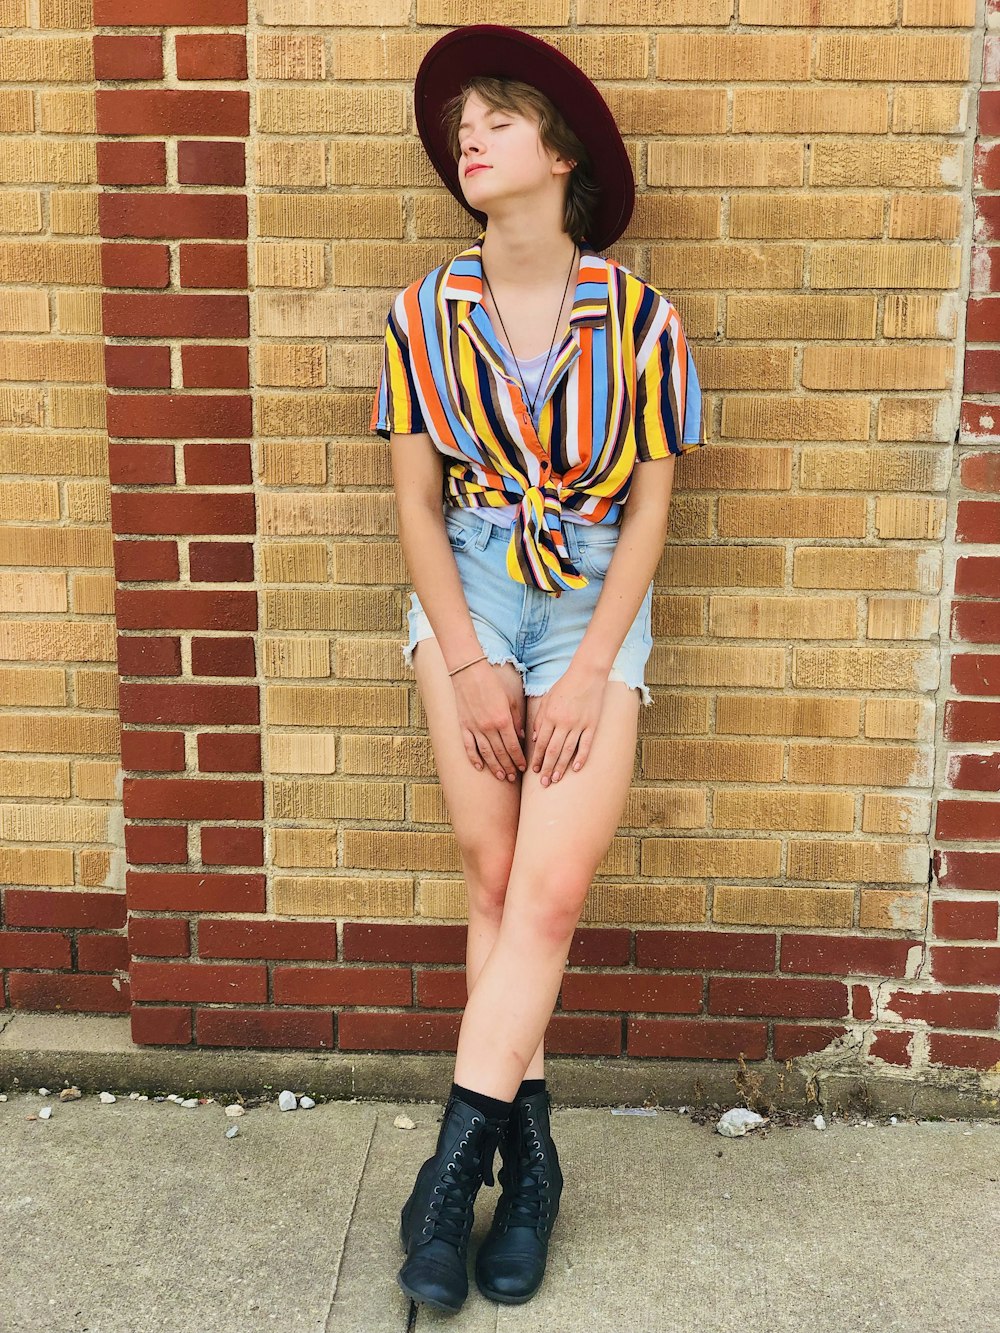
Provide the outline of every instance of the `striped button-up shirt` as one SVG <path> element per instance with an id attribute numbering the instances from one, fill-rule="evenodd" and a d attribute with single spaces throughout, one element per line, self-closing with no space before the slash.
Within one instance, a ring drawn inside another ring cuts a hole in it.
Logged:
<path id="1" fill-rule="evenodd" d="M 634 463 L 688 452 L 705 444 L 702 397 L 695 364 L 676 309 L 666 297 L 627 268 L 583 246 L 568 331 L 556 348 L 538 400 L 536 426 L 517 380 L 509 374 L 483 299 L 482 231 L 468 248 L 398 293 L 390 308 L 385 331 L 381 374 L 369 428 L 381 436 L 426 432 L 447 461 L 444 500 L 459 507 L 517 505 L 506 560 L 510 578 L 553 594 L 585 586 L 588 581 L 570 559 L 561 527 L 564 508 L 594 523 L 617 523 L 629 492 Z"/>

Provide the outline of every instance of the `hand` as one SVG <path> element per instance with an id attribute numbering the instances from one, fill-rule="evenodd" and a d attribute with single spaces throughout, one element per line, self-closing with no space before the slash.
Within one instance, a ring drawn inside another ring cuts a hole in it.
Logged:
<path id="1" fill-rule="evenodd" d="M 515 780 L 515 770 L 525 771 L 527 763 L 518 738 L 524 738 L 524 727 L 520 717 L 521 699 L 519 687 L 509 685 L 504 673 L 498 673 L 488 661 L 484 659 L 464 669 L 451 678 L 455 687 L 462 738 L 469 760 L 481 771 L 485 761 L 500 779 Z"/>
<path id="2" fill-rule="evenodd" d="M 564 673 L 545 694 L 534 720 L 533 741 L 533 770 L 541 773 L 540 781 L 544 787 L 557 780 L 566 772 L 575 752 L 574 771 L 580 770 L 588 757 L 601 710 L 608 673 L 572 662 Z"/>

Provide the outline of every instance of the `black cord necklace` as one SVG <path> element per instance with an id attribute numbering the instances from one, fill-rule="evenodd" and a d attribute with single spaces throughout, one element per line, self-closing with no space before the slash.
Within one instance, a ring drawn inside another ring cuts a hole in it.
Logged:
<path id="1" fill-rule="evenodd" d="M 564 291 L 550 345 L 549 351 L 539 379 L 535 394 L 529 404 L 529 410 L 533 418 L 535 404 L 545 382 L 545 377 L 556 339 L 570 281 L 576 261 L 577 247 L 575 242 L 573 255 Z M 527 401 L 527 390 L 518 360 L 512 349 L 511 341 L 504 325 L 495 296 L 490 286 L 484 264 L 483 267 L 483 276 L 491 296 L 511 353 L 516 365 L 524 397 Z"/>

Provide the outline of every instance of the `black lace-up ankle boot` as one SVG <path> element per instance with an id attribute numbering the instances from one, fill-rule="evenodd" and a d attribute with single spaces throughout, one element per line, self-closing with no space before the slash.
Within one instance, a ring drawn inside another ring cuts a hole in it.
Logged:
<path id="1" fill-rule="evenodd" d="M 500 1141 L 502 1164 L 498 1175 L 502 1190 L 489 1232 L 476 1255 L 475 1274 L 478 1288 L 486 1298 L 503 1303 L 521 1303 L 531 1299 L 544 1278 L 549 1238 L 558 1212 L 563 1180 L 556 1148 L 551 1137 L 549 1115 L 551 1099 L 547 1090 L 516 1098 Z"/>
<path id="2" fill-rule="evenodd" d="M 458 1312 L 468 1295 L 467 1251 L 473 1220 L 475 1198 L 482 1183 L 494 1184 L 493 1158 L 506 1119 L 489 1117 L 452 1094 L 447 1101 L 434 1155 L 420 1167 L 413 1190 L 401 1211 L 400 1240 L 407 1256 L 397 1276 L 398 1284 L 410 1298 L 446 1312 Z"/>

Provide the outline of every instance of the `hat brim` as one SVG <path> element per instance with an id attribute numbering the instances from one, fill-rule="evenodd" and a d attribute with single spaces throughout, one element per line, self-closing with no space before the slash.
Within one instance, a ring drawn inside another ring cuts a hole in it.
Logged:
<path id="1" fill-rule="evenodd" d="M 534 86 L 550 98 L 589 153 L 591 171 L 600 191 L 588 243 L 598 250 L 604 250 L 625 231 L 634 208 L 635 184 L 630 159 L 613 115 L 594 83 L 560 51 L 530 34 L 503 25 L 469 25 L 444 34 L 425 54 L 414 81 L 414 110 L 417 129 L 432 164 L 456 200 L 484 226 L 488 215 L 471 207 L 462 190 L 458 165 L 450 150 L 440 117 L 444 106 L 471 76 L 514 78 Z"/>

